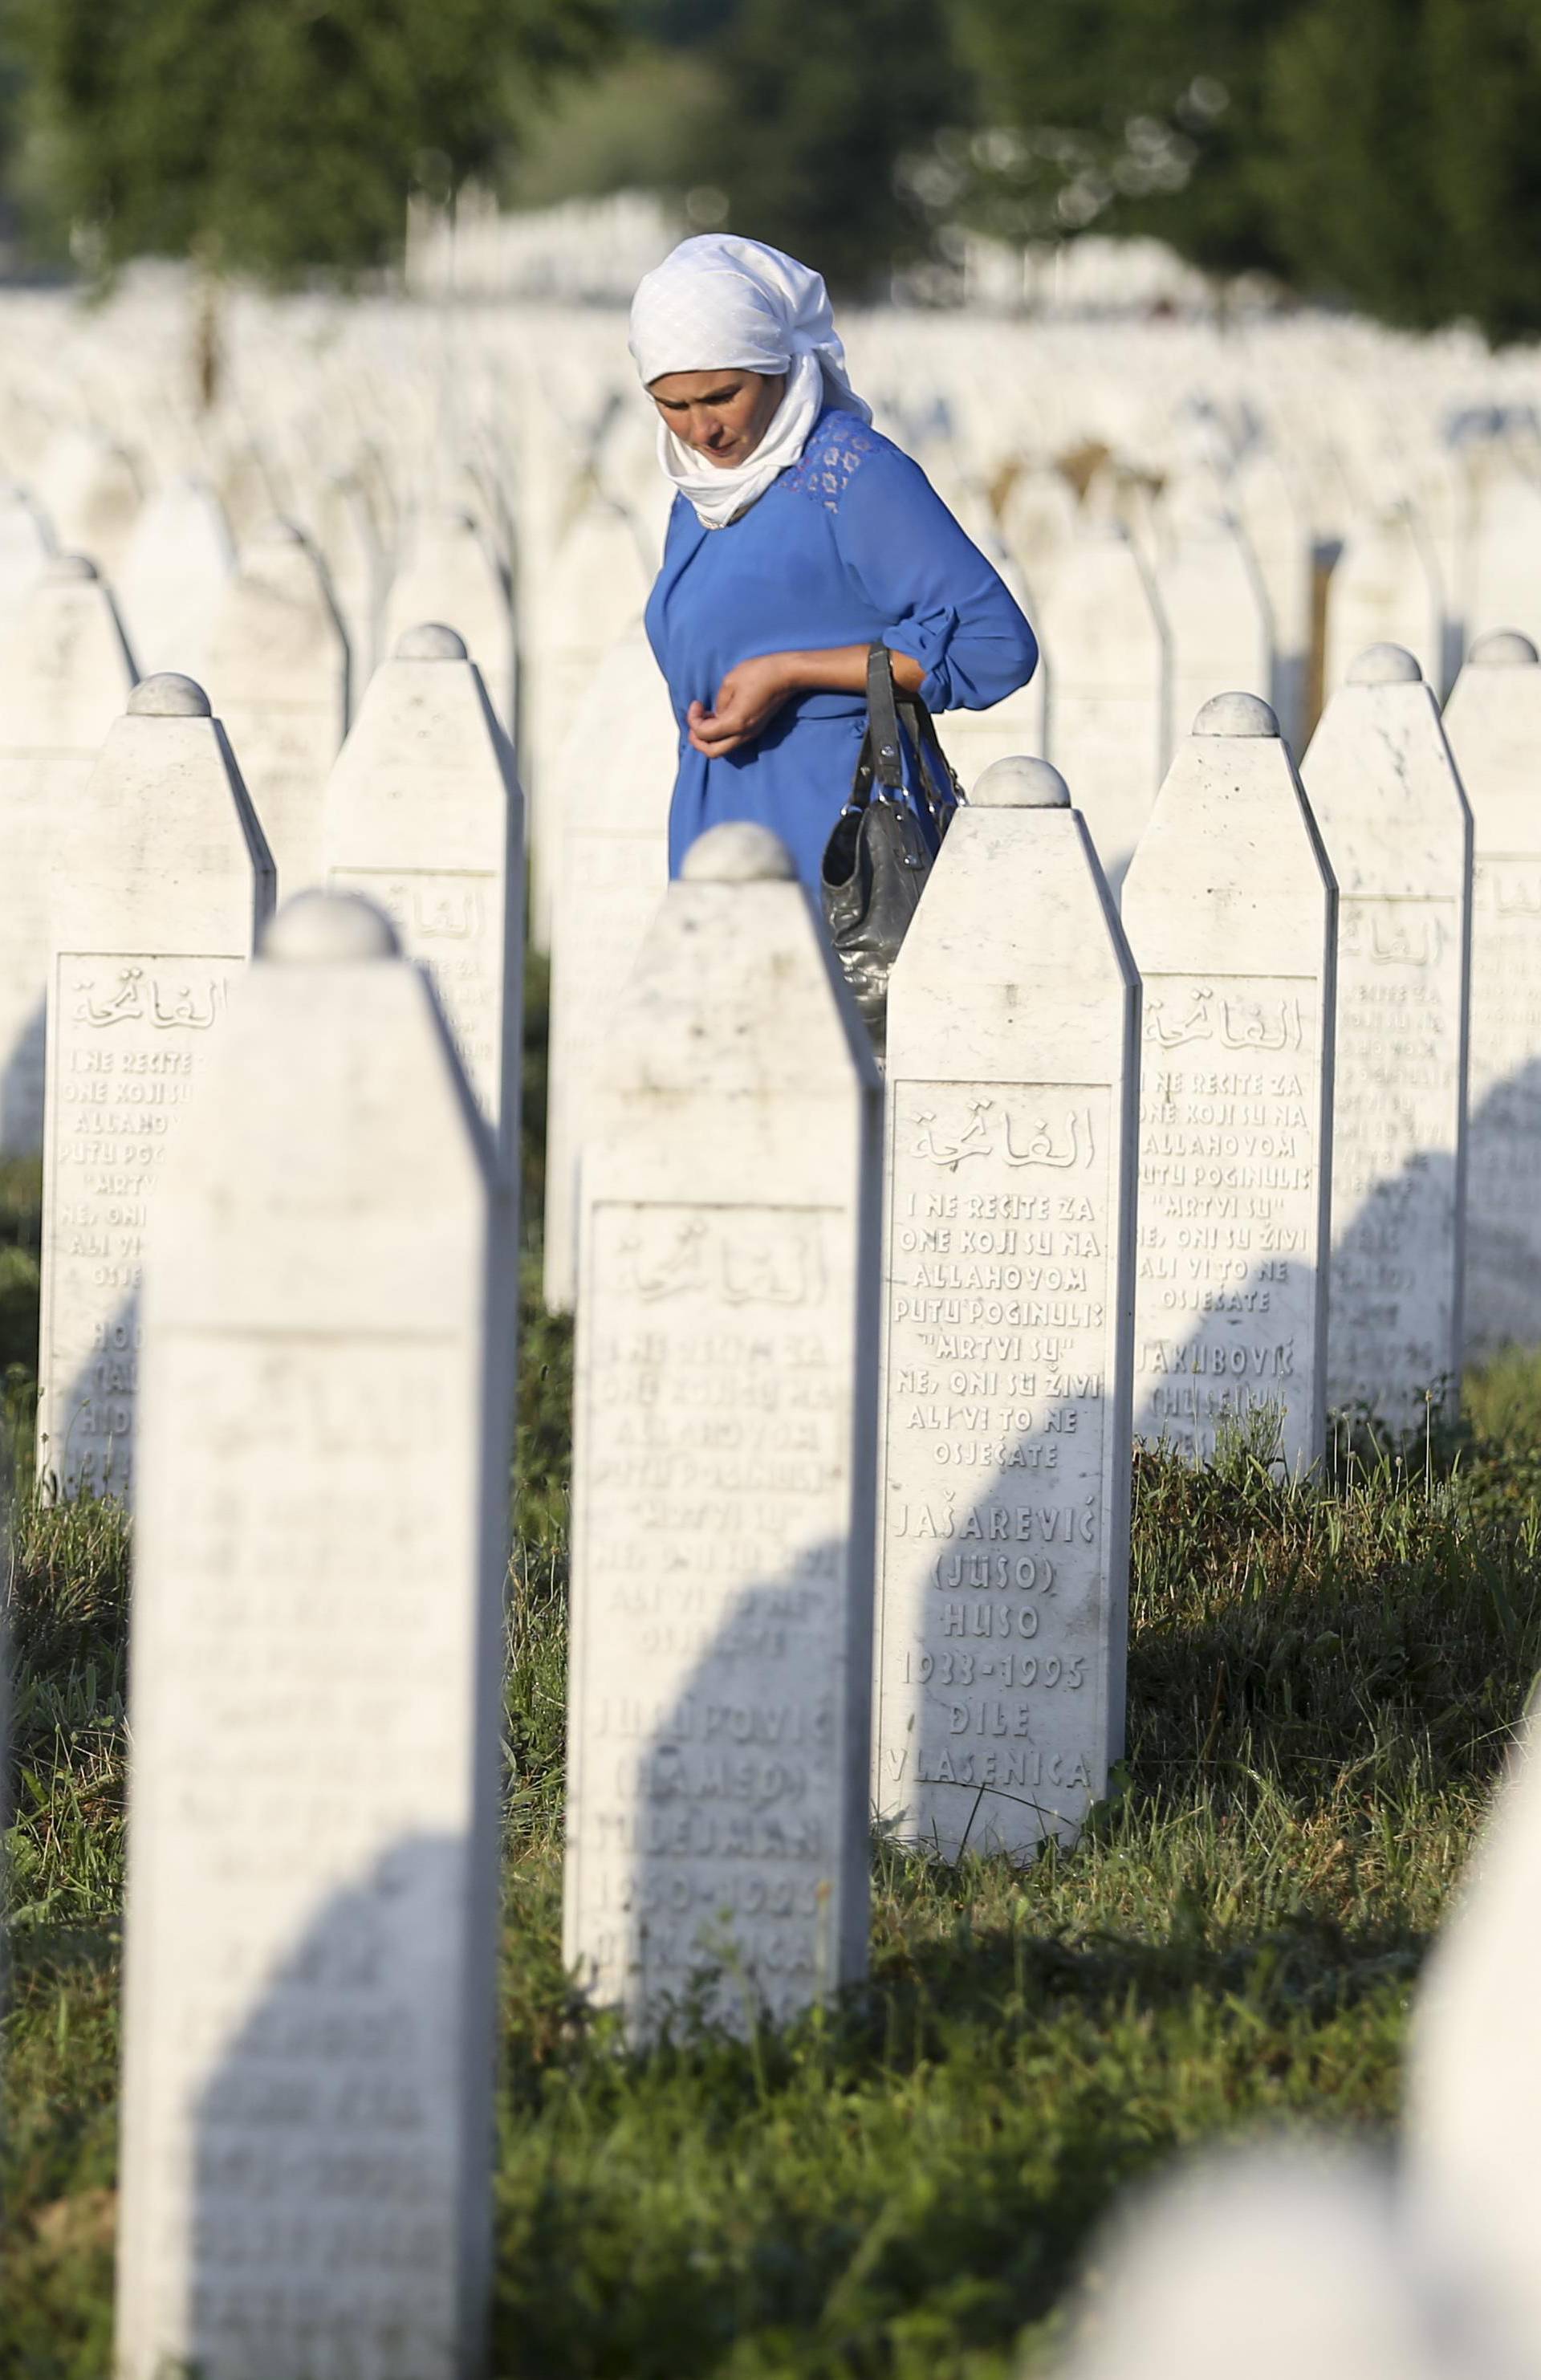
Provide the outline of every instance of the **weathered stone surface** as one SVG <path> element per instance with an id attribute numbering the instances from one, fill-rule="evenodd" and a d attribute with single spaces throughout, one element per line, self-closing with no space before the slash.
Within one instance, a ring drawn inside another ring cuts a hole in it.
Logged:
<path id="1" fill-rule="evenodd" d="M 184 1127 L 151 1234 L 144 1310 L 143 1430 L 136 1552 L 119 2355 L 125 2380 L 154 2380 L 173 2359 L 219 2380 L 461 2380 L 478 2367 L 489 2277 L 503 1585 L 514 1336 L 513 1222 L 490 1142 L 423 975 L 400 958 L 384 916 L 352 897 L 309 893 L 282 912 L 237 995 Z"/>
<path id="2" fill-rule="evenodd" d="M 1381 644 L 1360 655 L 1329 702 L 1303 762 L 1303 778 L 1341 892 L 1329 1390 L 1332 1406 L 1370 1406 L 1391 1428 L 1410 1428 L 1426 1415 L 1426 1397 L 1451 1385 L 1459 1367 L 1465 1195 L 1465 1133 L 1472 819 L 1431 693 L 1408 651 Z"/>
<path id="3" fill-rule="evenodd" d="M 27 1154 L 42 1147 L 50 882 L 54 868 L 74 847 L 79 801 L 98 747 L 127 699 L 136 674 L 111 597 L 84 559 L 69 555 L 45 563 L 0 639 L 0 881 L 5 887 L 7 923 L 0 942 L 0 1153 Z"/>
<path id="4" fill-rule="evenodd" d="M 464 643 L 454 631 L 432 624 L 409 629 L 371 680 L 354 726 L 330 775 L 323 806 L 322 862 L 329 886 L 363 892 L 390 913 L 407 954 L 429 965 L 464 1062 L 505 1156 L 516 1148 L 522 972 L 522 803 L 511 749 Z"/>
<path id="5" fill-rule="evenodd" d="M 544 1299 L 550 1309 L 567 1310 L 575 1296 L 577 1166 L 595 1081 L 630 972 L 666 886 L 668 816 L 678 757 L 678 734 L 668 696 L 645 636 L 639 631 L 613 648 L 576 710 L 571 735 L 556 769 L 564 793 L 549 817 L 562 842 L 552 942 L 544 1245 Z"/>
<path id="6" fill-rule="evenodd" d="M 1535 645 L 1525 637 L 1501 630 L 1478 640 L 1446 707 L 1444 725 L 1474 820 L 1464 1341 L 1467 1354 L 1490 1354 L 1507 1342 L 1541 1345 L 1541 672 Z"/>
<path id="7" fill-rule="evenodd" d="M 225 581 L 208 626 L 206 673 L 211 698 L 224 723 L 273 857 L 281 895 L 318 882 L 322 872 L 322 809 L 327 777 L 347 731 L 350 655 L 324 570 L 306 540 L 286 522 L 266 524 L 242 549 L 236 570 Z"/>
<path id="8" fill-rule="evenodd" d="M 950 831 L 892 977 L 888 1028 L 886 1302 L 880 1427 L 877 1693 L 873 1792 L 880 1814 L 951 1859 L 963 1848 L 1025 1853 L 1049 1836 L 1071 1839 L 1122 1748 L 1127 1601 L 1135 1207 L 1139 1055 L 1137 977 L 1085 824 L 1048 764 L 1010 759 L 987 772 Z"/>
<path id="9" fill-rule="evenodd" d="M 224 734 L 199 688 L 184 678 L 162 675 L 142 682 L 110 731 L 84 791 L 67 867 L 54 880 L 46 1088 L 38 1467 L 60 1493 L 131 1494 L 143 1237 L 179 1116 L 224 1023 L 226 1001 L 272 904 L 273 864 Z"/>
<path id="10" fill-rule="evenodd" d="M 1327 1258 L 1331 1157 L 1336 897 L 1332 874 L 1271 709 L 1252 695 L 1226 694 L 1206 705 L 1174 759 L 1125 881 L 1122 915 L 1144 986 L 1135 1431 L 1207 1460 L 1223 1426 L 1246 1426 L 1265 1409 L 1279 1429 L 1278 1455 L 1292 1473 L 1317 1462 L 1324 1449 Z"/>
<path id="11" fill-rule="evenodd" d="M 759 827 L 732 825 L 700 838 L 648 939 L 614 1032 L 585 1159 L 574 1463 L 573 1626 L 565 1954 L 595 1998 L 622 2005 L 633 2034 L 649 2034 L 699 1977 L 705 2007 L 742 2025 L 758 1999 L 783 2018 L 863 1970 L 866 1962 L 874 1415 L 878 1316 L 879 1087 L 863 1033 L 785 851 Z"/>

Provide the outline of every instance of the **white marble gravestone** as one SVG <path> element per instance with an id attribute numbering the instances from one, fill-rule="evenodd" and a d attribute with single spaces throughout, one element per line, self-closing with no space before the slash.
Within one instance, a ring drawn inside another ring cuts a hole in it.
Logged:
<path id="1" fill-rule="evenodd" d="M 564 798 L 548 815 L 562 841 L 552 925 L 545 1180 L 544 1303 L 554 1311 L 571 1308 L 575 1294 L 577 1166 L 596 1077 L 629 974 L 668 882 L 668 817 L 678 758 L 678 733 L 668 693 L 641 629 L 614 646 L 575 709 L 572 735 L 556 767 Z"/>
<path id="2" fill-rule="evenodd" d="M 239 759 L 241 771 L 273 854 L 281 896 L 319 881 L 322 871 L 322 808 L 328 776 L 346 733 L 349 694 L 349 650 L 324 570 L 306 540 L 288 522 L 275 521 L 264 526 L 241 551 L 237 569 L 225 581 L 209 621 L 204 660 L 208 691 Z"/>
<path id="3" fill-rule="evenodd" d="M 430 509 L 416 519 L 384 601 L 381 636 L 382 651 L 394 652 L 401 637 L 424 621 L 443 622 L 457 632 L 480 671 L 494 712 L 506 733 L 514 727 L 516 686 L 514 621 L 507 587 L 481 530 L 468 513 Z"/>
<path id="4" fill-rule="evenodd" d="M 1329 1394 L 1332 1406 L 1369 1408 L 1391 1429 L 1407 1430 L 1426 1417 L 1426 1396 L 1454 1382 L 1462 1352 L 1472 819 L 1431 693 L 1410 652 L 1380 644 L 1360 655 L 1329 701 L 1303 761 L 1304 781 L 1341 893 Z"/>
<path id="5" fill-rule="evenodd" d="M 549 948 L 564 833 L 563 814 L 572 782 L 559 763 L 567 758 L 577 708 L 611 647 L 638 627 L 651 581 L 635 523 L 619 506 L 591 500 L 575 518 L 529 596 L 530 613 L 520 628 L 528 663 L 528 700 L 521 728 L 521 747 L 531 779 L 532 812 L 530 821 L 531 932 L 538 948 Z"/>
<path id="6" fill-rule="evenodd" d="M 174 479 L 147 500 L 139 514 L 123 559 L 119 594 L 130 640 L 145 672 L 195 674 L 207 668 L 210 632 L 226 582 L 235 566 L 235 550 L 224 511 L 212 489 L 194 477 Z"/>
<path id="7" fill-rule="evenodd" d="M 0 482 L 0 628 L 7 631 L 24 599 L 29 595 L 55 551 L 49 524 L 26 490 Z"/>
<path id="8" fill-rule="evenodd" d="M 98 431 L 68 426 L 55 432 L 39 459 L 33 486 L 61 551 L 85 553 L 109 577 L 119 569 L 140 507 L 142 493 L 138 468 L 129 454 Z"/>
<path id="9" fill-rule="evenodd" d="M 1447 2301 L 1475 2319 L 1505 2354 L 1493 2357 L 1493 2377 L 1541 2369 L 1541 2274 L 1535 2252 L 1541 2198 L 1531 2145 L 1541 2116 L 1541 2048 L 1534 1982 L 1541 1943 L 1541 1767 L 1533 1720 L 1524 1724 L 1467 1876 L 1436 1944 L 1417 1993 L 1408 2056 L 1406 2202 L 1420 2252 L 1447 2280 Z"/>
<path id="10" fill-rule="evenodd" d="M 1444 594 L 1433 545 L 1417 514 L 1404 502 L 1353 525 L 1329 582 L 1325 639 L 1324 681 L 1328 697 L 1347 679 L 1356 657 L 1372 643 L 1389 642 L 1412 651 L 1431 685 L 1440 683 L 1444 640 Z"/>
<path id="11" fill-rule="evenodd" d="M 237 994 L 183 1132 L 149 1238 L 136 1564 L 118 2368 L 126 2380 L 156 2380 L 172 2361 L 226 2380 L 463 2380 L 479 2367 L 489 2284 L 503 1591 L 514 1345 L 514 1220 L 491 1144 L 423 973 L 402 959 L 384 915 L 355 896 L 309 892 L 285 909 Z"/>
<path id="12" fill-rule="evenodd" d="M 760 2002 L 781 2020 L 863 1973 L 867 1958 L 874 1427 L 878 1318 L 880 1091 L 869 1048 L 785 848 L 758 826 L 735 823 L 702 836 L 663 903 L 616 1021 L 584 1162 L 574 1462 L 573 1609 L 564 1955 L 594 1998 L 621 2005 L 634 2036 L 646 2036 L 697 1987 L 708 2010 L 742 2027 Z"/>
<path id="13" fill-rule="evenodd" d="M 1122 1749 L 1129 1543 L 1130 1418 L 1138 1075 L 1138 980 L 1086 825 L 1048 763 L 1017 759 L 997 763 L 953 821 L 892 977 L 887 1033 L 888 1141 L 884 1342 L 880 1416 L 874 1803 L 901 1834 L 955 1859 L 962 1848 L 1024 1854 L 1050 1836 L 1071 1840 Z"/>
<path id="14" fill-rule="evenodd" d="M 112 727 L 80 800 L 77 834 L 53 887 L 45 1119 L 38 1472 L 59 1493 L 131 1494 L 143 1238 L 177 1120 L 225 1021 L 226 1000 L 273 902 L 273 864 L 225 738 L 200 689 L 183 677 L 159 674 L 135 687 L 127 714 Z"/>
<path id="15" fill-rule="evenodd" d="M 1160 539 L 1155 581 L 1170 639 L 1173 719 L 1190 721 L 1210 698 L 1235 686 L 1268 695 L 1274 676 L 1273 629 L 1267 595 L 1256 562 L 1232 518 L 1192 499 Z"/>
<path id="16" fill-rule="evenodd" d="M 79 826 L 79 807 L 98 748 L 127 698 L 136 673 L 110 594 L 87 558 L 70 555 L 47 562 L 0 641 L 0 881 L 6 888 L 6 925 L 0 941 L 0 1154 L 32 1152 L 42 1147 L 50 883 L 55 864 L 70 852 Z"/>
<path id="17" fill-rule="evenodd" d="M 522 807 L 512 751 L 462 638 L 445 626 L 431 624 L 408 629 L 374 676 L 327 784 L 322 820 L 322 864 L 329 887 L 364 892 L 391 915 L 407 954 L 429 965 L 464 1063 L 506 1157 L 517 1149 L 522 994 Z"/>
<path id="18" fill-rule="evenodd" d="M 1144 987 L 1135 1388 L 1135 1431 L 1201 1461 L 1213 1455 L 1222 1426 L 1246 1427 L 1265 1409 L 1279 1429 L 1278 1454 L 1292 1474 L 1317 1463 L 1324 1451 L 1327 1260 L 1331 1168 L 1336 890 L 1320 839 L 1270 707 L 1249 694 L 1227 694 L 1207 703 L 1174 759 L 1123 885 L 1122 919 Z"/>
<path id="19" fill-rule="evenodd" d="M 1110 883 L 1116 891 L 1151 809 L 1170 750 L 1170 651 L 1167 632 L 1147 572 L 1129 539 L 1119 529 L 1084 535 L 1069 551 L 1045 598 L 1038 628 L 1046 653 L 1052 692 L 1050 756 L 1074 789 Z"/>
<path id="20" fill-rule="evenodd" d="M 1489 1354 L 1505 1343 L 1541 1345 L 1541 674 L 1535 644 L 1514 631 L 1497 631 L 1477 640 L 1445 710 L 1444 727 L 1474 820 L 1464 1338 L 1466 1354 Z"/>
<path id="21" fill-rule="evenodd" d="M 1370 2156 L 1321 2143 L 1217 2153 L 1138 2196 L 1105 2224 L 1088 2255 L 1097 2284 L 1081 2333 L 1052 2368 L 1056 2380 L 1502 2380 L 1499 2373 L 1475 2363 L 1403 2227 L 1391 2179 Z"/>

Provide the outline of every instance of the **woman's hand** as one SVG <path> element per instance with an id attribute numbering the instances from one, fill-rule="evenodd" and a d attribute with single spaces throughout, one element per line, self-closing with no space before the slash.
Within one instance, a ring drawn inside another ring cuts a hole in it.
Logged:
<path id="1" fill-rule="evenodd" d="M 710 758 L 722 757 L 756 737 L 792 695 L 803 690 L 866 693 L 868 647 L 853 646 L 807 651 L 789 651 L 745 660 L 726 674 L 710 711 L 698 699 L 689 706 L 686 722 L 691 747 Z M 926 675 L 922 663 L 904 653 L 890 653 L 894 683 L 901 692 L 917 693 Z"/>
<path id="2" fill-rule="evenodd" d="M 784 653 L 751 658 L 737 664 L 723 677 L 710 711 L 698 700 L 692 703 L 686 715 L 691 747 L 710 758 L 723 757 L 756 737 L 795 689 L 795 656 Z"/>

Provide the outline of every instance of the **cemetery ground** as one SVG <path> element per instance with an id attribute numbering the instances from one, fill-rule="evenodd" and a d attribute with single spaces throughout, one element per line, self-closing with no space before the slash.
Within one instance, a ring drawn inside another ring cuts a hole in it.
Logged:
<path id="1" fill-rule="evenodd" d="M 734 2042 L 683 2022 L 650 2055 L 625 2054 L 611 2022 L 576 2003 L 559 1958 L 569 1338 L 529 1302 L 524 1318 L 511 1601 L 493 2380 L 989 2380 L 1043 2362 L 1062 2334 L 1087 2234 L 1121 2188 L 1192 2143 L 1268 2125 L 1327 2124 L 1377 2139 L 1395 2119 L 1409 1998 L 1541 1658 L 1541 1359 L 1511 1358 L 1467 1380 L 1461 1418 L 1398 1464 L 1366 1446 L 1341 1446 L 1321 1488 L 1282 1488 L 1241 1443 L 1202 1475 L 1147 1452 L 1137 1459 L 1128 1759 L 1081 1846 L 1025 1869 L 967 1856 L 954 1868 L 886 1842 L 875 1845 L 871 1977 L 827 2013 Z M 20 1494 L 14 1535 L 10 1978 L 6 2021 L 0 2380 L 101 2380 L 109 2360 L 117 2074 L 128 1539 L 114 1507 L 46 1508 Z M 36 1298 L 36 1173 L 0 1176 L 0 1355 L 13 1436 L 26 1441 Z M 540 1212 L 529 1155 L 526 1214 Z"/>

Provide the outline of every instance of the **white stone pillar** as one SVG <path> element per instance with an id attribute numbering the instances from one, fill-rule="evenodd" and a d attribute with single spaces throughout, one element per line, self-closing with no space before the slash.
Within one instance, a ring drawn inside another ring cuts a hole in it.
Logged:
<path id="1" fill-rule="evenodd" d="M 1341 892 L 1329 1372 L 1329 1404 L 1371 1409 L 1387 1427 L 1404 1431 L 1426 1420 L 1427 1394 L 1452 1387 L 1460 1369 L 1464 1237 L 1472 818 L 1431 692 L 1409 651 L 1381 644 L 1361 654 L 1330 700 L 1301 766 L 1309 798 Z"/>
<path id="2" fill-rule="evenodd" d="M 391 915 L 406 953 L 430 967 L 467 1073 L 510 1163 L 518 1146 L 524 840 L 521 796 L 511 748 L 463 639 L 454 630 L 430 623 L 407 630 L 370 682 L 357 720 L 328 780 L 322 816 L 322 857 L 328 887 L 363 892 Z"/>
<path id="3" fill-rule="evenodd" d="M 1045 599 L 1039 627 L 1052 686 L 1050 755 L 1075 791 L 1111 885 L 1116 892 L 1147 818 L 1169 756 L 1171 735 L 1171 657 L 1168 635 L 1149 577 L 1132 542 L 1120 529 L 1085 535 L 1071 548 Z"/>
<path id="4" fill-rule="evenodd" d="M 282 520 L 271 522 L 242 548 L 236 571 L 225 581 L 210 620 L 206 646 L 207 688 L 240 759 L 242 773 L 273 852 L 280 895 L 317 883 L 322 872 L 322 809 L 327 779 L 347 729 L 350 661 L 346 637 L 324 570 L 300 531 Z"/>
<path id="5" fill-rule="evenodd" d="M 612 649 L 577 706 L 558 773 L 564 795 L 548 818 L 562 844 L 552 923 L 545 1167 L 544 1303 L 555 1311 L 574 1305 L 578 1164 L 596 1079 L 633 965 L 668 883 L 668 815 L 678 762 L 678 733 L 668 693 L 641 629 Z"/>
<path id="6" fill-rule="evenodd" d="M 99 747 L 128 696 L 136 673 L 110 593 L 87 557 L 71 555 L 47 561 L 0 640 L 0 881 L 6 886 L 6 929 L 0 940 L 0 1154 L 31 1153 L 42 1147 L 50 887 L 53 870 L 61 859 L 67 865 L 79 825 L 79 806 Z"/>
<path id="7" fill-rule="evenodd" d="M 143 1239 L 178 1117 L 224 1024 L 227 998 L 273 903 L 272 861 L 222 729 L 200 687 L 170 674 L 143 680 L 108 735 L 81 800 L 77 833 L 53 887 L 46 1085 L 38 1473 L 63 1495 L 108 1492 L 127 1500 L 131 1494 Z"/>
<path id="8" fill-rule="evenodd" d="M 878 1323 L 880 1089 L 868 1046 L 786 850 L 760 827 L 736 823 L 701 837 L 649 936 L 615 1029 L 583 1168 L 581 1280 L 574 1453 L 573 1599 L 565 1955 L 596 1999 L 622 2005 L 633 2035 L 649 2035 L 701 1977 L 705 2008 L 742 2027 L 760 2002 L 783 2019 L 864 1971 L 867 1955 L 874 1432 Z"/>
<path id="9" fill-rule="evenodd" d="M 1023 1854 L 1050 1836 L 1071 1840 L 1122 1749 L 1129 1551 L 1130 1420 L 1138 1077 L 1139 982 L 1088 832 L 1054 769 L 1020 758 L 993 766 L 953 823 L 891 979 L 887 1047 L 888 1189 L 880 1423 L 874 1801 L 902 1834 L 955 1858 L 963 1848 Z"/>
<path id="10" fill-rule="evenodd" d="M 1232 692 L 1207 702 L 1175 758 L 1125 881 L 1122 915 L 1144 986 L 1135 1410 L 1135 1434 L 1207 1461 L 1221 1431 L 1268 1409 L 1278 1426 L 1277 1455 L 1292 1474 L 1316 1463 L 1324 1452 L 1327 1258 L 1331 1169 L 1336 888 L 1316 826 L 1271 709 L 1257 697 Z"/>
<path id="11" fill-rule="evenodd" d="M 188 1118 L 152 1232 L 144 1307 L 144 1419 L 136 1541 L 118 2358 L 124 2380 L 151 2380 L 184 2359 L 209 2380 L 461 2380 L 479 2368 L 490 2274 L 502 1626 L 515 1319 L 512 1199 L 428 981 L 402 958 L 384 915 L 358 898 L 308 892 L 285 907 L 239 993 Z"/>
<path id="12" fill-rule="evenodd" d="M 1477 639 L 1446 708 L 1443 723 L 1474 818 L 1469 1148 L 1463 1338 L 1466 1354 L 1488 1354 L 1507 1342 L 1541 1345 L 1541 673 L 1535 643 L 1514 631 L 1498 631 Z"/>

